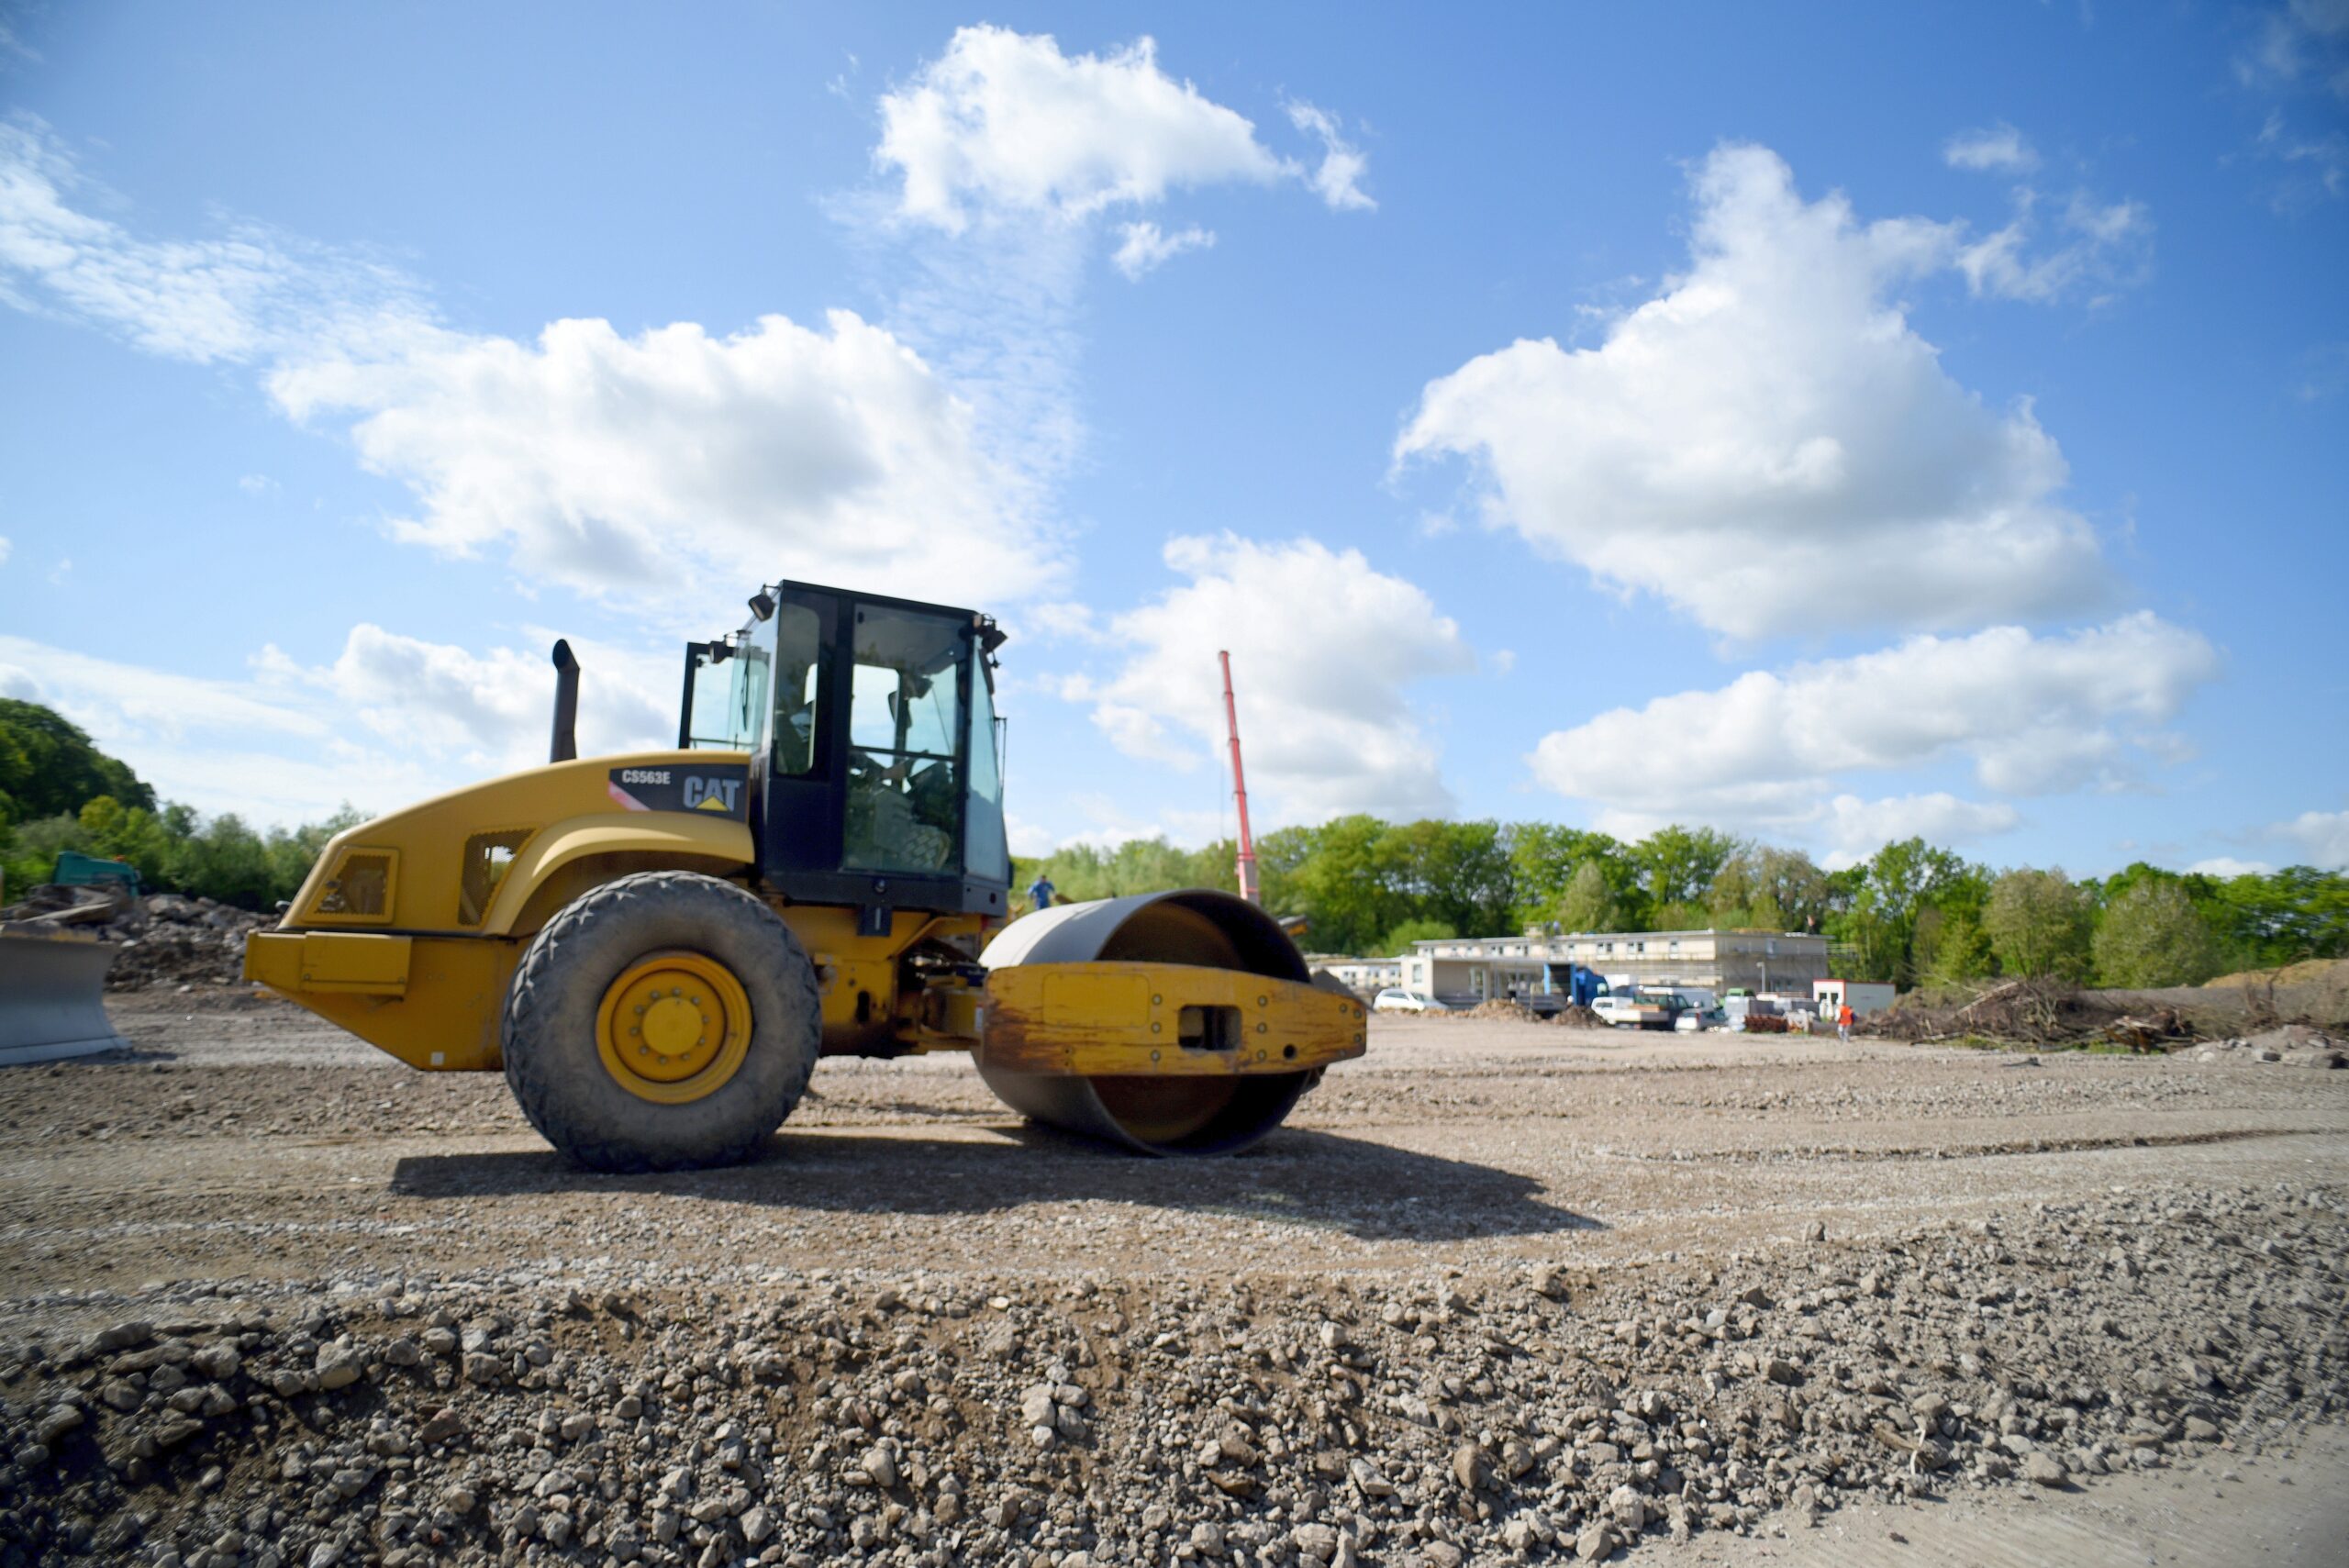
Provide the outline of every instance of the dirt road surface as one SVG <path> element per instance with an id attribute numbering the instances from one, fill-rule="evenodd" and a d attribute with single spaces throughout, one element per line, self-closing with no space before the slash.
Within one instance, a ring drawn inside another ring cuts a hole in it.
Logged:
<path id="1" fill-rule="evenodd" d="M 1866 1042 L 1588 1033 L 1505 1022 L 1378 1018 L 1367 1058 L 1334 1070 L 1281 1132 L 1240 1159 L 1144 1162 L 1018 1124 L 958 1058 L 830 1063 L 764 1160 L 732 1171 L 640 1177 L 583 1174 L 536 1140 L 495 1076 L 415 1074 L 293 1008 L 229 991 L 113 997 L 133 1054 L 0 1075 L 0 1545 L 28 1562 L 64 1552 L 178 1563 L 473 1560 L 1304 1563 L 1564 1561 L 2332 1562 L 2347 1534 L 2343 1442 L 2349 1073 L 2076 1053 L 2027 1058 Z"/>

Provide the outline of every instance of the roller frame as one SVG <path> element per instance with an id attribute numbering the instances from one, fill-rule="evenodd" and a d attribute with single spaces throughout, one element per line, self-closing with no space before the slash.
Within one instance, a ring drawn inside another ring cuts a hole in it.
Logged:
<path id="1" fill-rule="evenodd" d="M 1361 1055 L 1366 1045 L 1366 1014 L 1357 1000 L 1314 986 L 1295 945 L 1261 909 L 1225 893 L 1192 889 L 1061 906 L 1025 917 L 1002 932 L 984 953 L 988 999 L 974 1060 L 985 1082 L 1005 1104 L 1035 1120 L 1152 1155 L 1233 1153 L 1273 1131 L 1330 1062 Z M 1186 1007 L 1225 1009 L 1222 1034 L 1186 1046 L 1181 1025 Z"/>

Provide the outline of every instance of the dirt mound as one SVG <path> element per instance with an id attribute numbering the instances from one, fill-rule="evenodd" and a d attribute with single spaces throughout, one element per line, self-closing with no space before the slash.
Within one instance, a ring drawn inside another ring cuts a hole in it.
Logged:
<path id="1" fill-rule="evenodd" d="M 2277 985 L 2319 984 L 2336 978 L 2349 979 L 2349 959 L 2315 959 L 2290 964 L 2277 969 L 2247 970 L 2218 977 L 2205 983 L 2205 989 L 2252 989 Z"/>
<path id="2" fill-rule="evenodd" d="M 1611 1027 L 1607 1020 L 1589 1007 L 1577 1004 L 1571 1004 L 1553 1015 L 1552 1021 L 1555 1024 L 1576 1029 L 1604 1029 Z"/>
<path id="3" fill-rule="evenodd" d="M 1459 1018 L 1480 1020 L 1491 1019 L 1522 1022 L 1540 1022 L 1542 1016 L 1530 1007 L 1512 1000 L 1496 998 L 1479 1004 L 1470 1008 L 1449 1015 Z"/>

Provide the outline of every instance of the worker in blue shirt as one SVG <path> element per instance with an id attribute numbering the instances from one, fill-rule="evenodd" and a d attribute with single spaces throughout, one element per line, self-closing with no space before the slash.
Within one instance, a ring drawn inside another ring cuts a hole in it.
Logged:
<path id="1" fill-rule="evenodd" d="M 1027 890 L 1032 909 L 1040 910 L 1052 907 L 1057 891 L 1045 873 L 1040 872 L 1036 880 Z"/>

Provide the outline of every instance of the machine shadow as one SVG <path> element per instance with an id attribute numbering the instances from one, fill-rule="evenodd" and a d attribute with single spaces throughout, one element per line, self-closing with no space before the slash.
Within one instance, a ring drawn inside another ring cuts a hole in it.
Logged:
<path id="1" fill-rule="evenodd" d="M 722 1170 L 612 1176 L 582 1170 L 550 1150 L 410 1156 L 398 1160 L 389 1184 L 394 1195 L 427 1200 L 547 1194 L 661 1194 L 788 1209 L 952 1215 L 1007 1211 L 1031 1205 L 1092 1200 L 1336 1230 L 1362 1240 L 1457 1240 L 1606 1229 L 1604 1223 L 1544 1201 L 1539 1182 L 1516 1173 L 1314 1130 L 1284 1128 L 1240 1157 L 1197 1160 L 1148 1159 L 1119 1152 L 1074 1136 L 1022 1125 L 1000 1140 L 780 1132 L 758 1162 Z"/>

